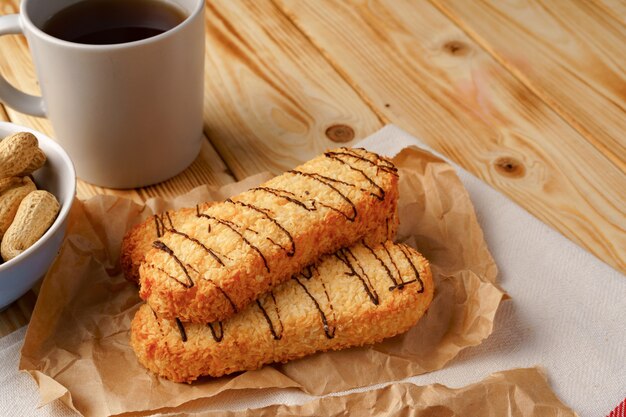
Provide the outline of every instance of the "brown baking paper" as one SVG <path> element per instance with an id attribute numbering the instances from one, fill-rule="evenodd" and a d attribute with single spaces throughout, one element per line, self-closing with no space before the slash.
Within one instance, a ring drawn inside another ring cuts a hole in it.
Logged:
<path id="1" fill-rule="evenodd" d="M 256 185 L 268 177 L 258 176 L 221 189 L 201 187 L 170 202 L 158 199 L 141 206 L 122 198 L 100 196 L 75 203 L 70 216 L 66 239 L 57 258 L 45 278 L 23 347 L 20 369 L 28 371 L 39 383 L 42 404 L 57 398 L 84 415 L 101 416 L 174 407 L 196 399 L 211 397 L 228 390 L 264 389 L 297 388 L 307 393 L 318 395 L 400 379 L 441 368 L 466 347 L 477 345 L 492 332 L 494 316 L 504 293 L 495 285 L 497 269 L 487 248 L 468 195 L 451 166 L 424 151 L 407 147 L 394 160 L 400 170 L 400 226 L 398 239 L 414 246 L 430 260 L 436 287 L 435 297 L 425 317 L 407 333 L 372 346 L 318 354 L 282 365 L 267 366 L 259 370 L 220 378 L 205 378 L 191 385 L 173 383 L 153 376 L 138 363 L 129 345 L 129 324 L 140 303 L 136 288 L 123 279 L 118 266 L 120 243 L 125 231 L 156 211 L 193 205 L 200 201 L 218 200 Z"/>
<path id="2" fill-rule="evenodd" d="M 380 389 L 340 396 L 329 396 L 300 405 L 274 405 L 261 408 L 236 411 L 202 411 L 202 417 L 285 417 L 297 415 L 336 417 L 350 415 L 358 416 L 437 417 L 468 416 L 527 417 L 577 417 L 576 413 L 561 402 L 552 391 L 542 370 L 535 368 L 522 368 L 495 373 L 481 381 L 458 389 L 451 388 L 438 384 L 419 386 L 408 383 L 392 384 Z M 196 417 L 201 414 L 193 412 L 176 413 L 177 417 Z"/>

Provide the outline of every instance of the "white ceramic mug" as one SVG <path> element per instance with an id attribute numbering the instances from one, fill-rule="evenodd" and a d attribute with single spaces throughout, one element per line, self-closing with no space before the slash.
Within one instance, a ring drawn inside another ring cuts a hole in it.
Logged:
<path id="1" fill-rule="evenodd" d="M 0 35 L 24 33 L 28 41 L 43 97 L 34 97 L 18 91 L 0 76 L 0 100 L 19 111 L 49 118 L 58 141 L 73 159 L 79 177 L 93 184 L 115 188 L 132 188 L 157 183 L 176 175 L 192 163 L 199 152 L 202 141 L 203 116 L 204 44 L 204 0 L 161 0 L 177 5 L 188 16 L 181 24 L 159 35 L 138 41 L 111 45 L 96 45 L 73 43 L 50 36 L 42 30 L 44 23 L 59 11 L 82 0 L 22 0 L 20 14 L 0 17 Z"/>

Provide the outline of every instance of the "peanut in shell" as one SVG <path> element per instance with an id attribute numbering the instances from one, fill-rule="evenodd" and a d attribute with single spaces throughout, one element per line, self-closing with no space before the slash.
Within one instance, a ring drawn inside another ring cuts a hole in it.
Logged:
<path id="1" fill-rule="evenodd" d="M 35 158 L 42 159 L 38 151 L 38 141 L 35 136 L 27 132 L 20 132 L 9 136 L 0 141 L 0 178 L 19 176 L 20 174 L 29 173 L 28 169 Z"/>
<path id="2" fill-rule="evenodd" d="M 44 190 L 36 190 L 31 192 L 21 201 L 14 219 L 5 234 L 0 245 L 0 254 L 5 261 L 12 259 L 27 249 L 40 239 L 52 224 L 56 218 L 60 208 L 60 205 L 55 196 Z"/>
<path id="3" fill-rule="evenodd" d="M 36 190 L 36 187 L 32 180 L 28 177 L 12 177 L 8 178 L 0 179 L 0 241 L 13 221 L 15 217 L 21 202 L 29 193 Z"/>

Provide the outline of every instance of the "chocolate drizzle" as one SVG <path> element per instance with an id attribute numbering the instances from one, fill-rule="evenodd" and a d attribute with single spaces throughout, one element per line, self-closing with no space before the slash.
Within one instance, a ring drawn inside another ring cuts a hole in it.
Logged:
<path id="1" fill-rule="evenodd" d="M 174 226 L 171 218 L 168 211 L 160 214 L 156 214 L 153 216 L 155 223 L 157 239 L 163 236 L 167 230 L 174 230 Z M 169 222 L 169 228 L 165 225 L 166 221 Z"/>
<path id="2" fill-rule="evenodd" d="M 290 232 L 285 229 L 276 219 L 272 217 L 268 214 L 268 210 L 262 209 L 253 205 L 249 204 L 239 201 L 234 201 L 229 198 L 226 202 L 244 207 L 252 210 L 260 214 L 265 218 L 271 222 L 278 228 L 283 232 L 289 241 L 289 246 L 290 247 L 286 248 L 281 245 L 277 244 L 273 239 L 268 236 L 267 239 L 275 245 L 277 245 L 283 249 L 289 257 L 293 256 L 296 250 L 295 243 L 293 237 Z"/>
<path id="3" fill-rule="evenodd" d="M 224 262 L 220 259 L 216 252 L 210 248 L 209 248 L 197 239 L 188 235 L 188 234 L 178 231 L 174 229 L 170 229 L 169 231 L 174 234 L 184 237 L 186 239 L 191 241 L 206 251 L 216 261 L 222 266 L 225 266 Z"/>
<path id="4" fill-rule="evenodd" d="M 221 321 L 220 321 L 216 323 L 208 323 L 207 325 L 209 328 L 211 332 L 213 338 L 215 342 L 219 343 L 223 340 L 224 334 L 223 325 Z"/>
<path id="5" fill-rule="evenodd" d="M 393 285 L 389 287 L 389 291 L 394 291 L 392 290 L 397 289 L 401 290 L 403 289 L 405 285 L 402 278 L 402 275 L 395 261 L 387 247 L 383 244 L 383 248 L 389 258 L 390 261 L 397 272 L 399 278 L 399 282 L 394 281 Z"/>
<path id="6" fill-rule="evenodd" d="M 384 189 L 362 170 L 349 163 L 345 158 L 353 158 L 367 163 L 374 166 L 379 170 L 397 176 L 397 170 L 393 164 L 383 159 L 378 158 L 376 162 L 351 152 L 345 148 L 341 148 L 343 152 L 326 152 L 324 156 L 346 166 L 351 170 L 359 173 L 372 187 L 374 191 L 361 188 L 355 184 L 326 176 L 316 173 L 310 173 L 297 170 L 288 171 L 295 175 L 301 175 L 312 179 L 324 185 L 340 196 L 350 207 L 351 211 L 347 213 L 337 208 L 323 203 L 318 200 L 312 200 L 312 207 L 308 207 L 304 206 L 303 202 L 297 199 L 295 195 L 285 195 L 285 190 L 278 190 L 265 187 L 259 187 L 254 190 L 262 190 L 286 199 L 305 208 L 310 211 L 315 210 L 315 203 L 339 213 L 343 215 L 349 221 L 354 221 L 357 215 L 357 210 L 355 204 L 333 184 L 340 184 L 358 189 L 360 191 L 367 193 L 381 201 L 385 199 L 385 193 Z"/>
<path id="7" fill-rule="evenodd" d="M 335 257 L 341 261 L 349 268 L 351 272 L 345 275 L 357 277 L 361 282 L 365 290 L 373 304 L 378 305 L 379 303 L 379 297 L 369 278 L 363 269 L 361 265 L 350 249 L 344 248 L 335 253 Z M 362 275 L 357 272 L 354 266 L 357 266 L 361 271 Z"/>
<path id="8" fill-rule="evenodd" d="M 231 230 L 235 233 L 252 249 L 260 256 L 268 273 L 270 269 L 264 255 L 259 248 L 252 244 L 242 233 L 237 230 L 237 225 L 232 222 L 209 215 L 205 213 L 200 213 L 199 206 L 196 206 L 196 216 L 199 218 L 205 218 L 216 222 L 225 226 Z"/>
<path id="9" fill-rule="evenodd" d="M 194 282 L 190 276 L 188 268 L 192 270 L 199 275 L 199 272 L 192 266 L 188 264 L 185 265 L 174 253 L 169 247 L 162 242 L 157 240 L 158 241 L 153 242 L 153 247 L 163 251 L 173 258 L 183 271 L 188 281 L 187 285 L 161 268 L 154 266 L 153 267 L 167 275 L 170 278 L 181 284 L 186 288 L 190 288 L 194 286 Z M 204 277 L 204 279 L 214 285 L 219 292 L 224 296 L 231 306 L 234 312 L 238 312 L 238 309 L 236 305 L 227 293 L 217 284 L 212 280 L 210 278 Z M 169 230 L 174 233 L 181 234 L 181 232 L 173 231 Z M 189 237 L 190 240 L 196 241 L 196 239 Z M 204 247 L 199 241 L 196 242 Z"/>
<path id="10" fill-rule="evenodd" d="M 419 282 L 421 283 L 421 280 L 415 279 L 407 281 L 406 281 L 389 287 L 389 291 L 392 291 L 396 289 L 400 290 L 404 289 L 405 286 L 412 283 Z M 418 293 L 422 293 L 424 291 L 423 288 L 419 290 Z"/>
<path id="11" fill-rule="evenodd" d="M 278 319 L 278 323 L 280 324 L 280 330 L 281 331 L 277 332 L 270 317 L 260 301 L 256 299 L 256 302 L 269 326 L 270 331 L 274 340 L 280 340 L 282 337 L 284 329 L 283 326 L 278 309 L 275 297 L 273 292 L 270 292 L 269 294 L 272 300 L 276 314 Z M 265 297 L 266 301 L 269 297 Z"/>
<path id="12" fill-rule="evenodd" d="M 313 272 L 314 270 L 317 271 L 317 269 L 315 265 L 313 264 L 314 265 L 309 265 L 303 269 L 299 274 L 308 280 L 310 280 L 313 276 Z"/>
<path id="13" fill-rule="evenodd" d="M 185 329 L 182 323 L 179 318 L 176 318 L 175 321 L 177 325 L 179 331 L 181 335 L 182 341 L 185 342 L 187 341 L 187 337 Z"/>
<path id="14" fill-rule="evenodd" d="M 301 273 L 292 277 L 293 279 L 313 303 L 319 314 L 325 335 L 329 339 L 334 338 L 336 333 L 336 316 L 327 288 L 321 277 L 317 266 L 313 264 L 303 269 Z M 417 293 L 424 293 L 424 285 L 416 265 L 413 262 L 406 246 L 402 244 L 395 245 L 410 266 L 416 278 L 406 281 L 402 281 L 402 274 L 388 247 L 383 243 L 382 250 L 374 249 L 362 241 L 363 246 L 371 253 L 384 269 L 393 285 L 389 287 L 389 291 L 401 290 L 407 285 L 420 282 L 421 287 Z M 350 249 L 342 249 L 334 255 L 351 271 L 345 275 L 357 277 L 361 282 L 370 299 L 375 306 L 379 304 L 378 295 L 359 260 Z M 270 292 L 268 296 L 255 301 L 268 325 L 269 330 L 274 340 L 281 340 L 284 332 L 284 326 L 282 322 L 274 293 Z M 326 298 L 330 312 L 325 312 L 318 298 L 311 292 L 303 280 L 310 281 L 314 277 L 318 278 Z M 214 340 L 218 343 L 224 339 L 224 330 L 222 322 L 207 323 Z M 183 323 L 177 318 L 176 323 L 181 335 L 183 342 L 187 341 L 187 337 Z M 397 273 L 398 277 L 395 277 L 393 272 L 386 262 L 383 256 L 379 256 L 384 250 Z M 273 303 L 276 319 L 272 319 L 266 308 L 271 308 L 268 303 Z M 228 296 L 216 285 L 229 300 Z M 332 313 L 332 319 L 329 323 L 329 317 Z M 156 313 L 152 310 L 155 317 L 158 321 Z"/>
<path id="15" fill-rule="evenodd" d="M 328 187 L 341 197 L 351 208 L 351 213 L 345 213 L 339 209 L 326 204 L 322 203 L 318 200 L 316 202 L 320 205 L 336 212 L 344 216 L 348 221 L 353 222 L 356 218 L 357 214 L 357 210 L 355 205 L 350 199 L 334 186 L 331 182 L 336 182 L 336 181 L 328 177 L 318 174 L 312 173 L 308 173 L 296 170 L 289 171 L 289 173 L 296 175 L 300 175 L 314 180 Z"/>
<path id="16" fill-rule="evenodd" d="M 385 189 L 375 181 L 378 177 L 368 175 L 362 163 L 374 167 L 379 171 L 397 176 L 397 170 L 390 161 L 371 153 L 363 155 L 351 149 L 341 148 L 340 150 L 327 152 L 323 155 L 333 164 L 341 164 L 353 173 L 347 177 L 358 179 L 352 182 L 312 172 L 293 170 L 286 174 L 303 177 L 326 188 L 321 195 L 311 195 L 307 189 L 297 194 L 286 189 L 263 186 L 252 189 L 251 192 L 265 192 L 310 212 L 325 208 L 338 213 L 350 222 L 354 222 L 358 216 L 356 204 L 349 198 L 356 191 L 381 201 L 386 198 Z M 253 243 L 268 242 L 291 258 L 296 252 L 295 238 L 270 210 L 238 199 L 227 199 L 226 203 L 252 211 L 262 219 L 273 225 L 264 224 L 255 230 L 236 223 L 228 219 L 211 215 L 212 211 L 200 212 L 200 205 L 196 205 L 196 217 L 208 220 L 207 227 L 208 233 L 214 233 L 213 226 L 220 225 L 231 230 L 253 251 L 262 259 L 266 272 L 270 272 L 268 261 L 271 252 L 265 253 Z M 180 276 L 180 272 L 175 276 L 156 266 L 151 266 L 160 270 L 170 278 L 175 280 L 186 288 L 191 288 L 198 279 L 208 281 L 220 291 L 236 313 L 237 306 L 226 292 L 216 283 L 205 275 L 205 271 L 199 272 L 191 265 L 186 264 L 160 239 L 153 243 L 154 247 L 168 254 L 182 270 L 186 279 Z M 211 247 L 210 241 L 201 241 L 188 230 L 189 234 L 176 230 L 168 211 L 154 217 L 157 237 L 177 235 L 205 251 L 219 266 L 226 267 L 224 259 L 233 260 Z M 379 305 L 379 296 L 359 261 L 348 248 L 338 252 L 335 256 L 343 262 L 351 271 L 347 274 L 360 280 L 368 296 L 374 305 Z M 257 301 L 275 340 L 282 338 L 282 324 L 273 293 L 271 293 L 278 322 L 272 320 L 274 315 L 265 310 L 263 302 Z M 390 290 L 403 288 L 406 284 L 421 281 L 414 265 L 412 265 L 417 277 L 415 281 L 402 282 L 402 278 L 398 281 L 384 260 L 375 253 L 371 248 L 366 246 L 385 269 L 393 285 Z M 293 277 L 318 307 L 327 338 L 333 338 L 336 329 L 329 327 L 327 317 L 317 301 L 298 277 Z M 221 340 L 223 336 L 222 323 L 208 324 L 216 341 Z M 301 273 L 301 279 L 312 279 L 315 267 L 310 267 Z M 333 315 L 335 315 L 326 286 L 321 282 Z M 388 233 L 390 228 L 389 219 L 385 219 Z M 270 298 L 266 297 L 265 307 L 269 307 Z M 251 233 L 257 235 L 250 241 L 248 237 L 252 238 Z M 394 260 L 390 257 L 391 261 L 397 269 Z M 197 275 L 190 275 L 192 271 Z"/>
<path id="17" fill-rule="evenodd" d="M 381 245 L 383 249 L 386 253 L 389 259 L 396 271 L 399 279 L 396 279 L 381 257 L 378 256 L 372 248 L 370 248 L 363 240 L 363 244 L 381 264 L 384 268 L 393 284 L 389 287 L 389 291 L 397 290 L 403 290 L 405 286 L 414 283 L 419 282 L 421 286 L 417 293 L 422 293 L 424 290 L 424 286 L 417 269 L 415 265 L 411 260 L 409 255 L 405 251 L 404 244 L 399 244 L 398 247 L 401 253 L 402 253 L 414 272 L 416 278 L 408 281 L 403 281 L 401 272 L 396 263 L 389 250 L 386 246 L 386 243 Z"/>
<path id="18" fill-rule="evenodd" d="M 160 320 L 157 314 L 151 306 L 150 309 L 152 312 L 156 323 L 160 333 L 163 338 L 165 338 L 165 335 L 163 329 L 162 329 Z"/>
<path id="19" fill-rule="evenodd" d="M 385 192 L 382 187 L 377 184 L 362 170 L 354 167 L 340 157 L 342 154 L 334 152 L 326 152 L 325 155 L 329 158 L 333 159 L 346 166 L 350 169 L 361 174 L 374 188 L 378 192 L 374 193 L 364 189 L 359 189 L 362 191 L 367 192 L 374 197 L 381 201 L 385 199 Z"/>
<path id="20" fill-rule="evenodd" d="M 230 297 L 225 291 L 222 287 L 217 284 L 211 279 L 207 277 L 204 277 L 204 281 L 205 280 L 209 282 L 220 292 L 229 303 L 235 313 L 239 312 L 237 307 Z M 188 264 L 186 265 L 197 274 L 200 275 L 198 271 L 192 266 Z"/>
<path id="21" fill-rule="evenodd" d="M 216 323 L 208 323 L 207 325 L 211 332 L 214 341 L 218 343 L 222 341 L 224 336 L 223 326 L 221 321 Z M 175 322 L 180 333 L 182 341 L 185 342 L 188 340 L 185 327 L 179 318 L 175 318 Z M 156 312 L 155 315 L 156 318 Z"/>
<path id="22" fill-rule="evenodd" d="M 351 152 L 351 149 L 345 148 L 340 148 L 342 152 L 327 152 L 327 154 L 334 155 L 341 155 L 351 157 L 369 164 L 375 166 L 377 169 L 395 176 L 398 176 L 397 172 L 397 168 L 389 161 L 380 157 L 379 155 L 373 153 L 369 153 L 376 158 L 376 162 L 355 153 Z M 364 148 L 356 148 L 362 150 Z"/>
<path id="23" fill-rule="evenodd" d="M 299 280 L 297 276 L 293 276 L 292 279 L 295 280 L 313 302 L 320 315 L 322 322 L 325 334 L 328 339 L 334 338 L 336 330 L 336 327 L 330 328 L 326 315 L 322 309 L 319 303 L 316 298 L 312 295 L 303 283 Z M 322 282 L 323 289 L 329 302 L 330 308 L 334 317 L 335 315 L 334 310 L 330 301 L 326 288 Z"/>
<path id="24" fill-rule="evenodd" d="M 413 280 L 405 282 L 399 285 L 403 288 L 406 285 L 415 282 L 419 282 L 421 286 L 417 293 L 423 293 L 425 288 L 423 282 L 417 269 L 415 265 L 411 260 L 409 254 L 406 253 L 405 244 L 399 244 L 398 247 L 411 267 L 414 272 L 416 278 Z M 390 290 L 394 290 L 391 287 Z"/>
<path id="25" fill-rule="evenodd" d="M 208 323 L 207 325 L 210 330 L 214 340 L 218 343 L 222 341 L 224 336 L 223 326 L 221 321 L 216 323 Z M 188 340 L 185 327 L 179 318 L 175 318 L 175 322 L 180 333 L 182 341 L 185 342 Z M 156 312 L 155 315 L 156 318 Z"/>
<path id="26" fill-rule="evenodd" d="M 177 278 L 170 274 L 162 268 L 154 265 L 152 264 L 146 264 L 145 266 L 146 268 L 155 269 L 166 275 L 171 279 L 172 279 L 177 282 L 184 287 L 187 288 L 186 284 L 178 280 Z"/>
<path id="27" fill-rule="evenodd" d="M 256 187 L 250 191 L 263 191 L 273 195 L 277 197 L 282 198 L 286 200 L 303 208 L 308 211 L 313 211 L 317 210 L 315 204 L 315 200 L 311 200 L 301 201 L 297 199 L 295 194 L 290 192 L 286 190 L 277 189 L 269 187 Z M 305 203 L 309 203 L 308 205 Z"/>
<path id="28" fill-rule="evenodd" d="M 236 313 L 238 312 L 238 309 L 236 305 L 230 297 L 224 290 L 212 280 L 209 279 L 209 280 L 223 295 L 227 300 L 231 306 L 235 314 Z"/>
<path id="29" fill-rule="evenodd" d="M 190 276 L 186 267 L 181 261 L 167 245 L 158 240 L 153 242 L 152 246 L 155 248 L 160 250 L 166 253 L 175 260 L 176 263 L 180 266 L 184 273 L 189 283 L 186 284 L 180 281 L 176 278 L 167 273 L 168 276 L 187 288 L 190 288 L 194 286 L 194 283 Z"/>
<path id="30" fill-rule="evenodd" d="M 398 281 L 396 279 L 393 275 L 391 271 L 385 263 L 375 252 L 371 247 L 367 245 L 365 241 L 363 239 L 362 243 L 364 247 L 368 249 L 371 254 L 378 260 L 381 265 L 385 270 L 389 278 L 394 286 L 398 285 Z M 400 280 L 402 280 L 401 275 L 400 276 Z M 389 254 L 388 250 L 387 253 Z M 397 265 L 396 268 L 397 270 Z"/>

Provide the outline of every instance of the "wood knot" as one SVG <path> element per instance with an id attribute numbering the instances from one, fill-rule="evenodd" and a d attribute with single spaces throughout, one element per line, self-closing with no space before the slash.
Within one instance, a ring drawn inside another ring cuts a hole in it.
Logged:
<path id="1" fill-rule="evenodd" d="M 462 42 L 458 41 L 448 41 L 443 45 L 443 49 L 450 54 L 454 56 L 463 56 L 467 54 L 469 50 L 469 46 Z"/>
<path id="2" fill-rule="evenodd" d="M 513 158 L 509 157 L 500 157 L 494 161 L 494 166 L 497 172 L 505 176 L 513 178 L 519 178 L 525 176 L 525 168 L 523 164 L 519 161 Z"/>
<path id="3" fill-rule="evenodd" d="M 355 135 L 354 130 L 350 126 L 339 124 L 333 125 L 326 129 L 325 134 L 330 140 L 334 142 L 343 143 L 348 142 L 354 139 Z"/>

